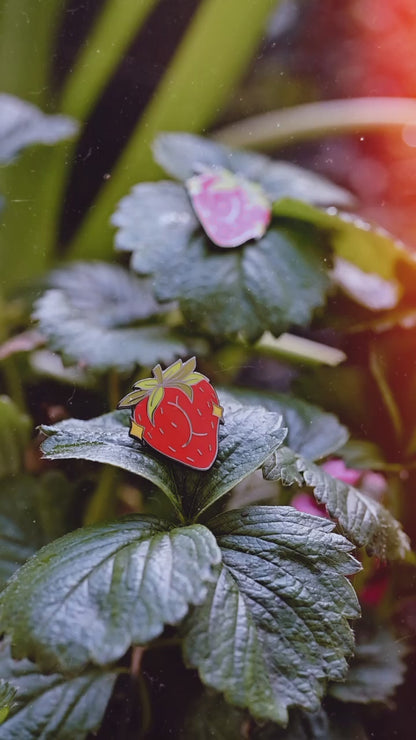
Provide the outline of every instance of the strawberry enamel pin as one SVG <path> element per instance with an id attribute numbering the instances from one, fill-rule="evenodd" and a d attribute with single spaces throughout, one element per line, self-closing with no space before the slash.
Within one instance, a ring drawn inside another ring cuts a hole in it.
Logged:
<path id="1" fill-rule="evenodd" d="M 155 450 L 174 460 L 197 470 L 207 470 L 214 464 L 218 451 L 218 432 L 223 413 L 216 392 L 206 376 L 196 371 L 196 359 L 194 357 L 185 362 L 178 360 L 164 370 L 158 365 L 152 369 L 153 377 L 140 380 L 133 385 L 134 390 L 127 394 L 118 404 L 118 408 L 132 408 L 130 436 L 148 444 Z"/>

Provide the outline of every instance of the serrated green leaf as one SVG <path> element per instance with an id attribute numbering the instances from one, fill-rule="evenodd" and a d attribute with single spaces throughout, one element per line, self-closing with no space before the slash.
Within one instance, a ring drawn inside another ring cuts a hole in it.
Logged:
<path id="1" fill-rule="evenodd" d="M 52 539 L 60 536 L 71 528 L 73 517 L 70 510 L 73 499 L 73 491 L 65 477 L 56 471 L 52 471 L 38 479 L 23 474 L 2 480 L 0 484 L 0 589 L 17 569 L 42 546 Z"/>
<path id="2" fill-rule="evenodd" d="M 352 706 L 344 708 L 338 704 L 336 711 L 329 714 L 321 707 L 315 712 L 303 711 L 297 708 L 290 711 L 288 727 L 283 727 L 271 722 L 254 724 L 247 712 L 230 705 L 220 694 L 211 690 L 205 690 L 191 706 L 186 718 L 180 737 L 185 740 L 246 740 L 248 731 L 250 740 L 369 740 Z"/>
<path id="3" fill-rule="evenodd" d="M 0 98 L 0 163 L 8 163 L 21 149 L 34 144 L 52 144 L 72 136 L 77 132 L 78 124 L 74 119 L 60 115 L 46 115 L 35 106 L 12 95 L 1 93 Z"/>
<path id="4" fill-rule="evenodd" d="M 252 406 L 261 406 L 271 412 L 281 414 L 283 418 L 283 424 L 289 429 L 286 440 L 288 447 L 312 460 L 321 459 L 336 451 L 348 441 L 348 430 L 339 421 L 335 415 L 329 413 L 314 405 L 288 394 L 268 392 L 257 390 L 235 388 L 221 390 L 222 401 L 235 399 L 240 404 Z"/>
<path id="5" fill-rule="evenodd" d="M 399 523 L 385 507 L 359 490 L 330 475 L 321 467 L 310 462 L 287 447 L 282 447 L 267 460 L 262 470 L 267 480 L 281 480 L 284 485 L 298 484 L 313 488 L 315 497 L 318 502 L 325 505 L 331 517 L 337 520 L 343 531 L 356 545 L 366 547 L 367 551 L 383 560 L 404 558 L 410 547 L 408 538 L 401 528 Z"/>
<path id="6" fill-rule="evenodd" d="M 30 439 L 31 421 L 27 415 L 21 412 L 14 402 L 6 396 L 0 396 L 0 478 L 17 474 L 22 467 L 24 451 Z"/>
<path id="7" fill-rule="evenodd" d="M 195 222 L 176 239 L 170 237 L 153 239 L 146 224 L 149 218 L 137 219 L 137 212 L 142 210 L 142 186 L 137 186 L 127 198 L 123 200 L 115 217 L 115 223 L 121 227 L 117 237 L 118 248 L 133 251 L 131 265 L 140 275 L 152 275 L 155 294 L 161 301 L 178 300 L 185 318 L 202 332 L 221 337 L 234 336 L 239 333 L 250 339 L 257 339 L 266 329 L 278 333 L 293 325 L 304 325 L 309 322 L 315 309 L 323 305 L 330 283 L 325 263 L 326 255 L 322 241 L 316 230 L 304 229 L 303 224 L 270 228 L 263 238 L 234 250 L 217 250 Z M 168 225 L 173 221 L 185 221 L 186 201 L 182 202 L 178 213 L 173 213 L 170 198 L 164 205 L 164 193 L 168 183 L 157 183 L 149 186 L 157 203 L 158 218 Z M 176 189 L 181 186 L 171 184 Z M 187 207 L 192 210 L 189 201 Z"/>
<path id="8" fill-rule="evenodd" d="M 63 353 L 66 358 L 100 370 L 115 368 L 124 371 L 131 370 L 138 364 L 145 366 L 152 365 L 159 360 L 169 362 L 179 354 L 187 353 L 189 349 L 186 342 L 166 326 L 154 324 L 159 315 L 173 306 L 161 307 L 154 299 L 148 282 L 137 278 L 119 266 L 102 263 L 80 263 L 52 274 L 51 282 L 55 287 L 48 291 L 36 302 L 33 317 L 38 320 L 42 333 L 47 337 L 52 348 Z M 152 321 L 154 325 L 145 325 L 145 321 Z M 141 326 L 128 326 L 140 322 Z"/>
<path id="9" fill-rule="evenodd" d="M 14 706 L 7 721 L 0 727 L 0 740 L 84 740 L 90 732 L 99 727 L 116 681 L 117 673 L 108 671 L 90 670 L 75 678 L 66 678 L 61 674 L 42 675 L 37 666 L 28 660 L 16 661 L 11 658 L 9 643 L 3 642 L 0 646 L 0 674 L 17 689 Z"/>
<path id="10" fill-rule="evenodd" d="M 406 668 L 404 661 L 408 648 L 406 644 L 396 639 L 392 633 L 385 629 L 381 629 L 369 638 L 364 636 L 357 642 L 354 657 L 351 663 L 345 682 L 338 684 L 332 684 L 329 691 L 333 697 L 343 702 L 349 702 L 361 704 L 376 702 L 387 704 L 403 681 Z"/>
<path id="11" fill-rule="evenodd" d="M 125 325 L 135 321 L 143 321 L 161 312 L 161 308 L 154 299 L 148 281 L 139 279 L 134 275 L 119 265 L 96 261 L 88 262 L 81 261 L 54 271 L 49 275 L 48 283 L 50 287 L 62 291 L 68 298 L 73 309 L 83 312 L 84 318 L 94 318 L 100 326 L 108 329 Z"/>
<path id="12" fill-rule="evenodd" d="M 11 636 L 14 654 L 18 657 L 31 657 L 45 671 L 58 670 L 71 673 L 79 671 L 89 664 L 106 665 L 121 658 L 132 644 L 144 645 L 162 633 L 165 624 L 175 625 L 184 618 L 192 604 L 201 604 L 206 596 L 209 582 L 213 580 L 213 566 L 220 561 L 221 556 L 213 534 L 206 528 L 199 524 L 172 529 L 170 523 L 151 517 L 132 515 L 116 522 L 77 530 L 43 548 L 14 575 L 0 596 L 0 629 Z"/>
<path id="13" fill-rule="evenodd" d="M 79 459 L 110 464 L 136 474 L 150 481 L 163 491 L 178 512 L 182 510 L 171 466 L 167 460 L 153 452 L 149 447 L 145 448 L 136 441 L 129 437 L 130 415 L 125 411 L 117 411 L 87 421 L 75 419 L 65 420 L 53 426 L 44 426 L 40 428 L 48 437 L 42 444 L 42 451 L 48 459 Z"/>
<path id="14" fill-rule="evenodd" d="M 345 576 L 357 571 L 360 566 L 349 553 L 353 546 L 341 536 L 333 533 L 333 523 L 298 512 L 291 507 L 270 507 L 262 506 L 228 512 L 213 519 L 209 524 L 222 551 L 222 563 L 217 568 L 217 582 L 211 586 L 205 603 L 194 610 L 185 624 L 184 648 L 186 659 L 198 669 L 203 682 L 222 692 L 231 703 L 246 707 L 256 717 L 284 724 L 288 721 L 288 706 L 298 705 L 312 711 L 318 708 L 326 680 L 343 678 L 347 670 L 346 656 L 352 652 L 353 636 L 347 620 L 359 616 L 359 609 L 354 590 Z"/>
<path id="15" fill-rule="evenodd" d="M 185 133 L 165 133 L 158 136 L 153 147 L 156 160 L 167 173 L 181 180 L 188 179 L 203 167 L 223 167 L 241 175 L 261 185 L 270 199 L 274 201 L 280 198 L 298 198 L 303 201 L 318 204 L 335 204 L 347 206 L 353 204 L 353 198 L 350 193 L 317 174 L 287 162 L 273 160 L 261 154 L 231 148 L 208 139 Z"/>
<path id="16" fill-rule="evenodd" d="M 257 339 L 266 329 L 278 334 L 294 324 L 305 325 L 310 321 L 313 311 L 324 303 L 329 284 L 329 279 L 324 267 L 324 255 L 318 237 L 313 233 L 303 233 L 301 229 L 282 229 L 272 228 L 256 244 L 250 243 L 236 250 L 219 251 L 212 248 L 207 238 L 202 236 L 194 237 L 182 253 L 165 258 L 165 270 L 154 274 L 156 293 L 161 300 L 177 299 L 184 316 L 192 326 L 198 326 L 201 331 L 220 337 L 234 336 L 239 334 L 250 339 Z"/>
<path id="17" fill-rule="evenodd" d="M 367 740 L 367 737 L 351 705 L 348 709 L 338 706 L 336 713 L 329 714 L 321 707 L 315 712 L 303 711 L 297 708 L 290 711 L 288 727 L 283 727 L 271 722 L 254 724 L 247 712 L 230 705 L 220 694 L 211 690 L 205 690 L 190 707 L 180 737 L 185 740 L 246 740 L 248 731 L 250 740 Z"/>
<path id="18" fill-rule="evenodd" d="M 163 269 L 163 257 L 169 258 L 184 248 L 193 232 L 198 228 L 198 222 L 185 189 L 181 185 L 164 181 L 156 183 L 142 183 L 134 187 L 129 194 L 121 200 L 111 220 L 113 225 L 118 227 L 115 243 L 116 249 L 133 252 L 132 263 L 133 268 L 144 274 Z"/>
<path id="19" fill-rule="evenodd" d="M 219 450 L 216 462 L 210 470 L 195 472 L 178 463 L 170 461 L 148 447 L 144 447 L 128 436 L 129 416 L 125 411 L 113 412 L 88 421 L 70 419 L 49 427 L 42 427 L 42 431 L 49 436 L 42 444 L 43 454 L 50 459 L 81 459 L 111 464 L 146 478 L 160 488 L 167 496 L 177 511 L 181 511 L 182 502 L 188 516 L 192 518 L 199 516 L 249 474 L 260 467 L 278 446 L 282 444 L 286 435 L 286 429 L 281 426 L 281 416 L 258 407 L 246 407 L 235 401 L 225 399 L 223 404 L 220 396 L 220 401 L 224 408 L 224 422 L 219 431 Z"/>
<path id="20" fill-rule="evenodd" d="M 413 253 L 407 250 L 404 245 L 383 229 L 367 223 L 357 216 L 353 214 L 341 212 L 332 207 L 326 210 L 321 210 L 299 200 L 285 198 L 274 203 L 273 208 L 274 215 L 297 220 L 301 220 L 332 232 L 331 243 L 337 255 L 353 263 L 365 272 L 378 274 L 387 280 L 395 279 L 397 266 L 401 261 L 409 269 L 416 270 L 416 260 Z"/>
<path id="21" fill-rule="evenodd" d="M 220 393 L 220 402 L 224 409 L 224 423 L 219 430 L 219 449 L 217 458 L 211 470 L 196 473 L 191 471 L 182 477 L 182 484 L 178 477 L 178 490 L 183 492 L 186 511 L 191 518 L 200 517 L 215 503 L 241 481 L 261 466 L 264 462 L 284 441 L 287 431 L 282 425 L 282 416 L 269 412 L 260 407 L 247 407 L 227 398 L 223 399 Z M 181 474 L 177 465 L 176 475 Z"/>

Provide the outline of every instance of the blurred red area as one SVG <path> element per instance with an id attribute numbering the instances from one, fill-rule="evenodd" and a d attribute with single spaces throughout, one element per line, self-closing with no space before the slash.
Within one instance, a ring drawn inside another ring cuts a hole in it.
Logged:
<path id="1" fill-rule="evenodd" d="M 304 50 L 300 60 L 301 68 L 320 82 L 321 94 L 325 99 L 369 96 L 416 97 L 416 0 L 322 0 L 314 6 L 314 12 L 319 14 L 319 22 L 312 23 L 312 17 L 303 20 L 302 43 Z M 347 145 L 333 146 L 327 161 L 320 162 L 329 174 L 344 171 L 348 185 L 354 189 L 363 205 L 362 212 L 369 219 L 382 225 L 416 249 L 416 121 L 400 131 L 368 134 L 358 137 Z"/>

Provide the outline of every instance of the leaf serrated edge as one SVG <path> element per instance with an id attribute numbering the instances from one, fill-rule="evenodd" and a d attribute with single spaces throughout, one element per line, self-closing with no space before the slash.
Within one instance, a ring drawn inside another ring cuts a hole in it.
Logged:
<path id="1" fill-rule="evenodd" d="M 271 455 L 262 466 L 263 474 L 266 480 L 281 480 L 283 485 L 300 484 L 301 480 L 296 473 L 301 476 L 305 485 L 313 489 L 314 495 L 317 501 L 325 506 L 330 516 L 336 520 L 347 537 L 359 547 L 365 547 L 369 555 L 378 557 L 382 560 L 395 560 L 406 559 L 410 550 L 410 539 L 402 529 L 400 524 L 382 504 L 370 498 L 360 490 L 332 476 L 317 465 L 308 461 L 285 446 Z M 378 524 L 377 531 L 381 541 L 377 542 L 374 534 L 367 538 L 359 538 L 349 527 L 343 512 L 339 508 L 337 504 L 332 505 L 325 494 L 325 490 L 320 491 L 320 482 L 316 480 L 316 475 L 335 484 L 338 491 L 344 493 L 346 501 L 352 496 L 362 502 L 369 514 Z M 288 454 L 287 465 L 282 467 L 277 461 L 277 455 L 281 452 Z M 392 541 L 387 541 L 388 534 L 385 530 L 388 526 L 392 535 Z M 290 464 L 295 465 L 295 470 L 290 474 Z"/>

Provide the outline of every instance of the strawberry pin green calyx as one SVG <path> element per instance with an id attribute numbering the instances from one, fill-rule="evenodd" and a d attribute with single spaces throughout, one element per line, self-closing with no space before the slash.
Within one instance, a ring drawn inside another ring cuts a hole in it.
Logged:
<path id="1" fill-rule="evenodd" d="M 194 357 L 185 362 L 179 359 L 164 370 L 158 364 L 152 369 L 153 377 L 140 380 L 133 385 L 134 390 L 127 394 L 118 404 L 118 408 L 132 408 L 130 436 L 148 444 L 155 450 L 170 458 L 187 466 L 199 470 L 209 470 L 217 458 L 219 425 L 223 415 L 223 410 L 219 403 L 217 394 L 206 376 L 196 371 L 196 358 Z"/>

